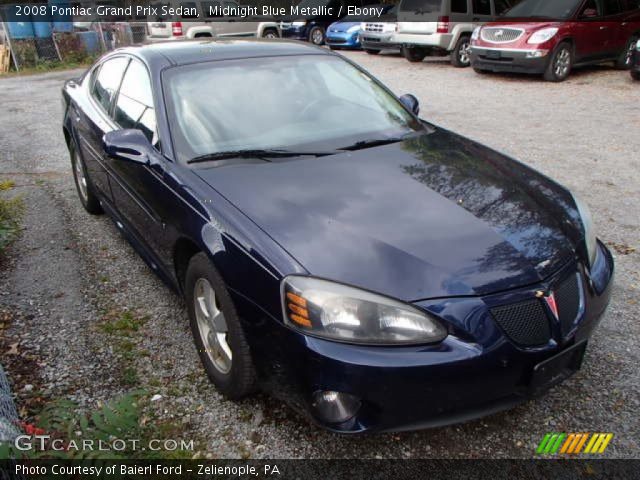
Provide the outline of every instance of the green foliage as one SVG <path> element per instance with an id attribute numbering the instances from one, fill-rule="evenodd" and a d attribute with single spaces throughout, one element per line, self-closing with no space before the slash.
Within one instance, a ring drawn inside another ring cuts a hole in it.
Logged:
<path id="1" fill-rule="evenodd" d="M 76 404 L 66 400 L 58 400 L 46 407 L 39 415 L 38 426 L 54 439 L 62 439 L 67 449 L 38 451 L 31 450 L 21 451 L 8 444 L 0 444 L 0 458 L 49 458 L 94 459 L 125 458 L 132 455 L 125 450 L 102 449 L 84 450 L 80 447 L 83 441 L 90 441 L 97 446 L 101 441 L 105 445 L 109 445 L 116 439 L 125 439 L 141 438 L 141 428 L 139 424 L 140 413 L 139 400 L 145 393 L 141 391 L 134 391 L 105 404 L 96 410 L 86 413 L 78 413 Z M 79 447 L 74 449 L 71 442 L 75 442 Z"/>
<path id="2" fill-rule="evenodd" d="M 110 334 L 116 334 L 127 335 L 136 332 L 144 325 L 146 318 L 137 316 L 130 312 L 126 311 L 113 319 L 111 315 L 107 315 L 103 323 L 100 324 L 100 327 L 103 332 Z"/>
<path id="3" fill-rule="evenodd" d="M 18 197 L 7 199 L 0 197 L 0 255 L 3 251 L 15 238 L 20 230 L 20 218 L 24 207 L 22 198 Z M 0 184 L 0 191 L 12 188 L 14 182 L 8 181 L 2 181 Z"/>

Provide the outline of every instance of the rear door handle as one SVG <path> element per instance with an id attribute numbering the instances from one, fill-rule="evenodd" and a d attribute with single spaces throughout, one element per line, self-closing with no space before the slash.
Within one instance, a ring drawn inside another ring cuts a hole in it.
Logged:
<path id="1" fill-rule="evenodd" d="M 606 26 L 600 26 L 600 30 L 605 30 L 609 28 Z"/>

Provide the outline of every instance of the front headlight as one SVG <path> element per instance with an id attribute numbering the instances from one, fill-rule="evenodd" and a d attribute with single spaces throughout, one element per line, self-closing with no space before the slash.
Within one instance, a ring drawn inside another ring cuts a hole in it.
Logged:
<path id="1" fill-rule="evenodd" d="M 292 24 L 293 26 L 297 26 L 298 27 L 306 25 L 307 21 L 305 20 L 295 20 L 297 21 L 293 21 Z"/>
<path id="2" fill-rule="evenodd" d="M 347 28 L 347 33 L 351 33 L 356 32 L 359 30 L 360 30 L 360 25 L 354 25 L 354 26 Z"/>
<path id="3" fill-rule="evenodd" d="M 447 330 L 437 319 L 407 304 L 370 292 L 320 279 L 300 276 L 289 276 L 282 281 L 282 298 L 285 324 L 305 333 L 334 340 L 360 344 L 392 345 L 405 344 L 420 344 L 440 342 L 447 336 Z"/>
<path id="4" fill-rule="evenodd" d="M 479 26 L 475 28 L 472 33 L 471 40 L 476 40 L 478 39 L 480 34 L 481 28 L 480 26 Z"/>
<path id="5" fill-rule="evenodd" d="M 541 44 L 549 40 L 555 36 L 558 32 L 558 28 L 551 27 L 549 28 L 545 28 L 538 31 L 532 34 L 527 43 L 532 44 Z"/>
<path id="6" fill-rule="evenodd" d="M 573 196 L 579 215 L 580 215 L 584 230 L 585 245 L 587 252 L 589 264 L 589 268 L 593 266 L 597 255 L 597 241 L 591 213 L 587 205 L 574 193 Z"/>

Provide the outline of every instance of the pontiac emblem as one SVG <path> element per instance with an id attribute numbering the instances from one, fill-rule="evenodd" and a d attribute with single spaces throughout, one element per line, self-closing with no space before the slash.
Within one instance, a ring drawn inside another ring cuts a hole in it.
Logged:
<path id="1" fill-rule="evenodd" d="M 554 293 L 550 291 L 549 295 L 544 297 L 545 302 L 546 301 L 547 305 L 553 314 L 556 320 L 559 320 L 559 316 L 558 309 Z"/>

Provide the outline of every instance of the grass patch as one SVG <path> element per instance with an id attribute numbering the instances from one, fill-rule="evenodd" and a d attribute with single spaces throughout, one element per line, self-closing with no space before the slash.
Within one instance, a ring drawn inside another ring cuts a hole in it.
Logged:
<path id="1" fill-rule="evenodd" d="M 79 58 L 66 61 L 39 61 L 34 66 L 23 68 L 18 71 L 14 70 L 4 73 L 0 73 L 0 77 L 12 76 L 31 75 L 55 71 L 60 71 L 81 68 L 90 66 L 98 57 L 91 57 Z"/>
<path id="2" fill-rule="evenodd" d="M 0 256 L 4 250 L 17 236 L 20 230 L 20 220 L 24 207 L 22 197 L 18 197 L 8 198 L 0 197 Z M 15 185 L 13 181 L 9 180 L 4 180 L 0 182 L 0 191 L 6 191 L 11 189 Z"/>
<path id="3" fill-rule="evenodd" d="M 126 311 L 116 316 L 110 313 L 106 314 L 104 320 L 99 327 L 104 333 L 111 334 L 130 335 L 139 331 L 146 321 L 146 317 L 137 316 L 130 312 Z"/>

